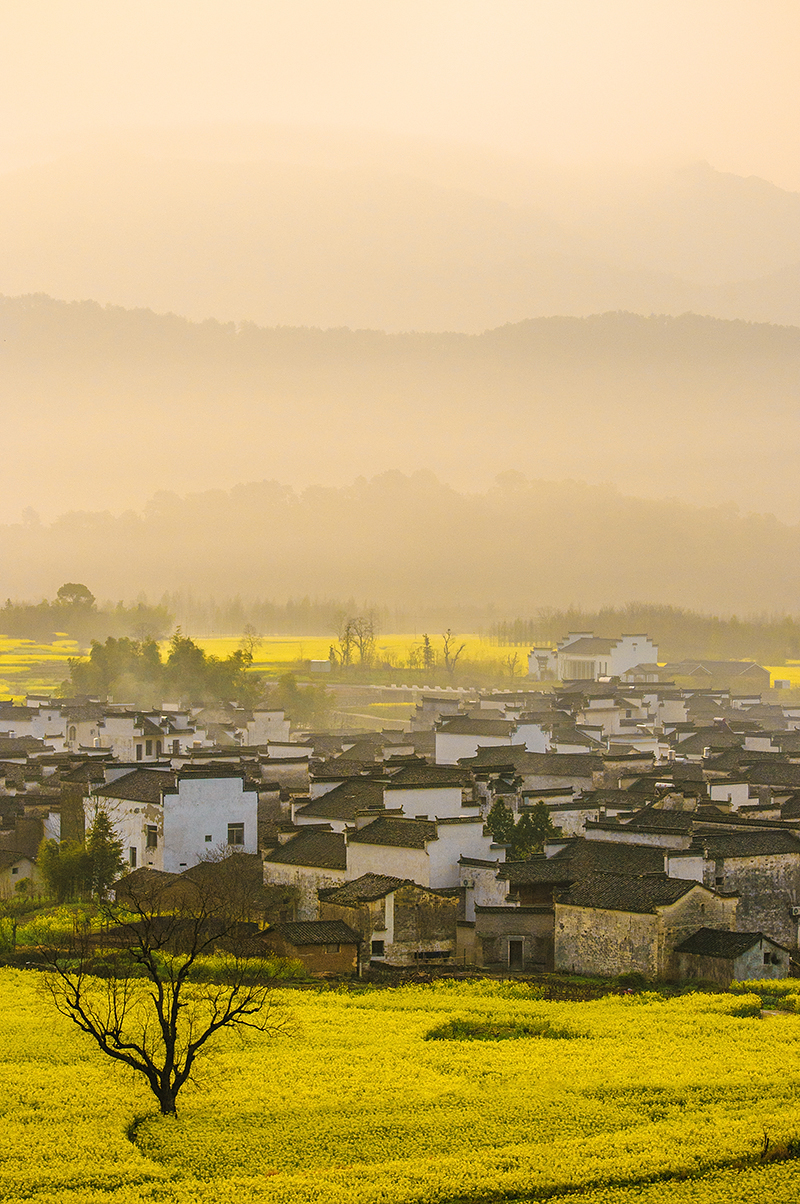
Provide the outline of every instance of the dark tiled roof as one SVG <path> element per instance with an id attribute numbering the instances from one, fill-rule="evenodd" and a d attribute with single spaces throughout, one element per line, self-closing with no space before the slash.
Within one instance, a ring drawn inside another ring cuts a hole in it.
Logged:
<path id="1" fill-rule="evenodd" d="M 779 830 L 768 830 L 760 829 L 752 830 L 741 829 L 736 831 L 726 832 L 704 832 L 698 836 L 707 852 L 708 858 L 740 858 L 775 855 L 789 853 L 800 854 L 800 841 L 791 832 Z"/>
<path id="2" fill-rule="evenodd" d="M 473 735 L 491 737 L 504 737 L 510 735 L 516 726 L 514 722 L 501 719 L 478 719 L 465 716 L 444 717 L 437 726 L 437 731 L 442 734 Z"/>
<path id="3" fill-rule="evenodd" d="M 509 766 L 518 774 L 533 774 L 568 778 L 573 777 L 591 778 L 594 772 L 603 770 L 603 759 L 598 755 L 578 753 L 531 753 L 523 746 L 510 746 L 479 749 L 475 757 L 460 759 L 459 764 L 467 767 L 480 769 L 486 766 Z"/>
<path id="4" fill-rule="evenodd" d="M 302 829 L 286 843 L 275 848 L 264 858 L 265 863 L 287 864 L 339 870 L 345 870 L 347 865 L 345 839 L 343 834 L 330 831 L 327 825 Z"/>
<path id="5" fill-rule="evenodd" d="M 335 944 L 360 944 L 361 937 L 342 920 L 329 920 L 327 921 L 298 921 L 282 922 L 271 926 L 265 935 L 268 937 L 274 934 L 291 944 L 297 946 Z"/>
<path id="6" fill-rule="evenodd" d="M 600 873 L 594 873 L 582 878 L 567 890 L 559 893 L 556 897 L 557 903 L 576 907 L 620 911 L 644 914 L 654 912 L 657 907 L 672 904 L 699 885 L 696 881 L 669 878 L 665 875 L 648 875 L 636 877 L 627 875 Z"/>
<path id="7" fill-rule="evenodd" d="M 795 764 L 784 761 L 772 761 L 764 759 L 758 762 L 750 767 L 747 771 L 747 779 L 751 784 L 764 785 L 786 786 L 800 788 L 800 764 Z M 774 758 L 777 754 L 771 754 Z"/>
<path id="8" fill-rule="evenodd" d="M 601 655 L 610 654 L 614 647 L 619 643 L 619 639 L 600 637 L 589 636 L 582 637 L 563 647 L 559 651 L 559 655 L 571 656 L 576 655 L 582 656 L 587 655 Z"/>
<path id="9" fill-rule="evenodd" d="M 95 790 L 93 795 L 100 797 L 155 804 L 162 804 L 163 792 L 175 788 L 177 776 L 174 772 L 156 770 L 136 769 Z"/>
<path id="10" fill-rule="evenodd" d="M 629 818 L 624 816 L 621 821 L 622 826 L 629 829 L 649 832 L 666 831 L 674 831 L 691 832 L 694 822 L 693 813 L 685 811 L 669 810 L 649 806 L 637 812 Z"/>
<path id="11" fill-rule="evenodd" d="M 433 821 L 381 816 L 349 834 L 349 843 L 358 843 L 424 849 L 428 841 L 437 838 L 437 824 Z"/>
<path id="12" fill-rule="evenodd" d="M 508 881 L 510 886 L 537 884 L 572 883 L 577 875 L 570 859 L 550 858 L 541 856 L 520 862 L 505 862 L 498 867 L 498 877 Z"/>
<path id="13" fill-rule="evenodd" d="M 413 880 L 384 875 L 368 873 L 339 887 L 326 889 L 319 892 L 321 898 L 328 902 L 346 906 L 355 906 L 360 903 L 374 901 L 387 895 L 404 885 L 409 884 Z"/>
<path id="14" fill-rule="evenodd" d="M 616 841 L 589 840 L 580 838 L 574 844 L 556 853 L 553 860 L 557 862 L 569 858 L 572 864 L 582 875 L 595 872 L 635 875 L 664 873 L 664 849 L 650 846 L 637 845 Z"/>
<path id="15" fill-rule="evenodd" d="M 335 819 L 354 822 L 358 812 L 367 809 L 383 809 L 383 783 L 373 779 L 355 778 L 348 780 L 317 798 L 312 800 L 299 809 L 298 814 L 306 818 L 314 818 L 322 820 Z"/>
<path id="16" fill-rule="evenodd" d="M 402 769 L 393 775 L 387 785 L 387 789 L 459 786 L 468 786 L 472 784 L 472 776 L 468 770 L 447 766 L 426 765 L 419 761 Z"/>
<path id="17" fill-rule="evenodd" d="M 693 934 L 676 947 L 675 952 L 734 960 L 749 950 L 763 939 L 761 932 L 737 932 L 707 928 L 702 928 Z"/>
<path id="18" fill-rule="evenodd" d="M 12 850 L 0 850 L 0 871 L 9 869 L 24 859 L 33 860 L 29 854 Z"/>

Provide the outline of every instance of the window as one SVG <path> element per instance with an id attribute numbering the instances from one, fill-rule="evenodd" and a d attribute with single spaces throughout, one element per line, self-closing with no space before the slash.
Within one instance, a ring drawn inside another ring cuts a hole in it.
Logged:
<path id="1" fill-rule="evenodd" d="M 76 735 L 77 735 L 75 726 L 71 726 L 68 730 L 68 741 L 72 743 L 76 742 Z"/>
<path id="2" fill-rule="evenodd" d="M 154 825 L 146 825 L 146 848 L 157 848 L 158 842 L 158 828 Z"/>
<path id="3" fill-rule="evenodd" d="M 180 751 L 180 743 L 178 739 L 174 739 L 172 742 L 172 751 L 173 755 L 179 755 Z"/>
<path id="4" fill-rule="evenodd" d="M 17 866 L 13 867 L 12 866 L 11 872 L 12 876 L 17 875 L 19 871 Z"/>
<path id="5" fill-rule="evenodd" d="M 128 857 L 129 864 L 131 868 L 136 868 L 137 862 L 137 849 L 134 847 L 130 847 Z"/>
<path id="6" fill-rule="evenodd" d="M 145 756 L 151 756 L 153 751 L 153 741 L 148 739 L 145 743 Z"/>
<path id="7" fill-rule="evenodd" d="M 229 846 L 243 846 L 245 842 L 244 827 L 243 823 L 228 824 L 228 838 L 227 842 Z"/>
<path id="8" fill-rule="evenodd" d="M 763 958 L 764 965 L 769 965 L 771 962 L 770 954 L 768 953 L 764 953 Z"/>
<path id="9" fill-rule="evenodd" d="M 156 742 L 156 756 L 161 758 L 162 752 L 162 743 L 160 740 Z"/>
<path id="10" fill-rule="evenodd" d="M 371 943 L 371 957 L 380 958 L 384 957 L 384 952 L 385 946 L 383 940 L 373 940 Z"/>
<path id="11" fill-rule="evenodd" d="M 205 842 L 207 843 L 211 843 L 212 841 L 212 835 L 207 833 L 204 837 Z"/>
<path id="12" fill-rule="evenodd" d="M 143 746 L 140 744 L 136 744 L 136 760 L 138 761 L 142 760 L 143 754 Z"/>

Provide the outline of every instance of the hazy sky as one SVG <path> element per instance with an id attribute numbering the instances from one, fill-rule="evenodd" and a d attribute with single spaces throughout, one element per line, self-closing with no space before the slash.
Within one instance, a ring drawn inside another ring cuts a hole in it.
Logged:
<path id="1" fill-rule="evenodd" d="M 763 176 L 784 187 L 800 190 L 800 2 L 796 0 L 0 0 L 0 97 L 6 142 L 34 143 L 63 131 L 214 120 L 318 123 L 460 139 L 567 162 L 603 158 L 636 162 L 667 156 L 706 158 L 719 169 Z"/>

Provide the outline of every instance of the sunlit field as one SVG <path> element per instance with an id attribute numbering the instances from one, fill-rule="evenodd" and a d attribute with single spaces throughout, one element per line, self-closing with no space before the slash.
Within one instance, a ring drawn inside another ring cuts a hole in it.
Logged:
<path id="1" fill-rule="evenodd" d="M 800 1161 L 759 1162 L 766 1138 L 768 1158 L 783 1158 L 800 1135 L 800 1016 L 757 1018 L 761 1000 L 752 995 L 616 996 L 589 1003 L 543 1003 L 526 984 L 440 984 L 361 993 L 276 991 L 276 1001 L 292 1021 L 288 1034 L 222 1039 L 179 1099 L 177 1121 L 155 1115 L 153 1098 L 125 1071 L 105 1060 L 88 1039 L 47 1009 L 34 972 L 0 970 L 0 1053 L 4 1141 L 0 1147 L 0 1197 L 8 1201 L 132 1204 L 136 1201 L 228 1201 L 232 1204 L 410 1204 L 552 1198 L 590 1204 L 618 1201 L 793 1204 L 800 1195 Z M 474 1030 L 507 1033 L 506 1039 L 463 1039 Z"/>
<path id="2" fill-rule="evenodd" d="M 294 637 L 266 636 L 254 652 L 254 667 L 265 669 L 285 668 L 311 659 L 328 660 L 331 645 L 336 646 L 336 638 L 330 635 L 318 637 Z M 495 644 L 475 633 L 456 636 L 455 648 L 465 645 L 459 662 L 503 662 L 516 656 L 516 674 L 527 673 L 527 648 Z M 375 660 L 399 667 L 407 665 L 410 655 L 422 645 L 422 635 L 402 634 L 378 635 L 375 646 Z M 229 655 L 241 644 L 238 637 L 192 637 L 209 653 L 222 657 Z M 438 662 L 442 662 L 442 636 L 429 632 L 432 647 Z"/>
<path id="3" fill-rule="evenodd" d="M 82 653 L 75 640 L 64 637 L 51 644 L 44 644 L 31 640 L 0 636 L 0 694 L 18 696 L 28 693 L 45 693 L 57 690 L 60 685 L 69 675 L 69 659 Z"/>

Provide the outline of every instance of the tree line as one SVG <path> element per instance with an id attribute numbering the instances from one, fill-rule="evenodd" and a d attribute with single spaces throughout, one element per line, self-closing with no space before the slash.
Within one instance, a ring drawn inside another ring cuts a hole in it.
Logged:
<path id="1" fill-rule="evenodd" d="M 715 616 L 673 606 L 633 602 L 625 606 L 588 609 L 570 607 L 565 609 L 541 608 L 531 617 L 498 621 L 490 627 L 490 636 L 498 645 L 513 645 L 529 648 L 537 644 L 554 644 L 572 631 L 593 631 L 596 635 L 611 636 L 632 632 L 646 633 L 657 643 L 661 661 L 672 661 L 692 657 L 715 659 L 754 659 L 766 664 L 778 664 L 800 658 L 800 618 L 789 615 L 751 617 L 747 618 Z"/>
<path id="2" fill-rule="evenodd" d="M 164 604 L 153 606 L 141 601 L 129 605 L 122 602 L 100 606 L 89 588 L 82 583 L 68 582 L 60 586 L 53 599 L 32 603 L 7 600 L 0 610 L 0 632 L 8 637 L 48 642 L 61 632 L 84 644 L 90 639 L 104 639 L 108 636 L 131 636 L 141 640 L 162 640 L 174 626 L 174 616 Z"/>

